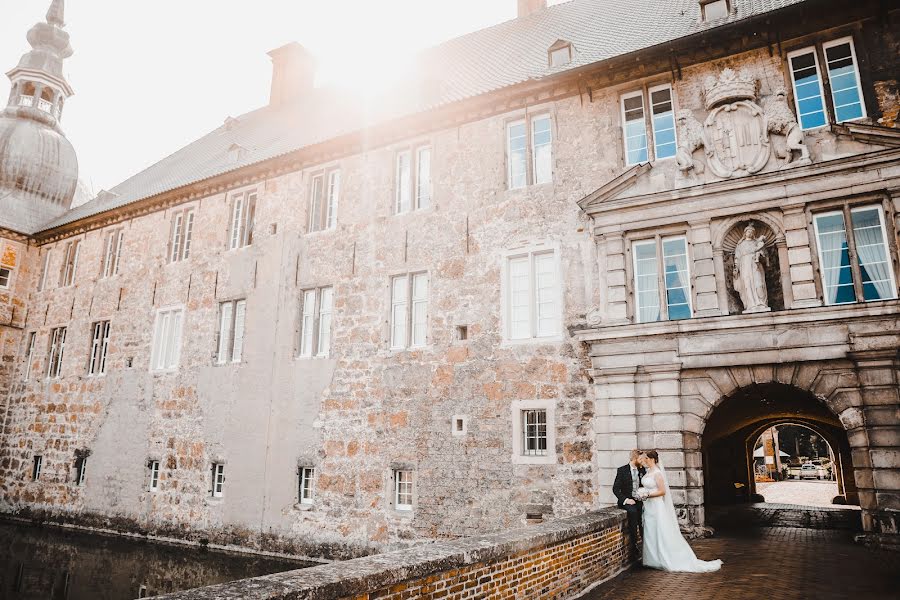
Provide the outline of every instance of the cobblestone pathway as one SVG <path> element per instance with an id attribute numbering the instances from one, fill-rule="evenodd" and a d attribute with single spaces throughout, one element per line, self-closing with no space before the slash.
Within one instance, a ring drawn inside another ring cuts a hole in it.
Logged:
<path id="1" fill-rule="evenodd" d="M 767 503 L 777 503 L 827 507 L 832 506 L 832 500 L 837 494 L 837 483 L 828 481 L 782 481 L 778 482 L 766 483 L 761 482 L 756 484 L 756 489 L 758 493 L 764 496 Z"/>
<path id="2" fill-rule="evenodd" d="M 721 558 L 725 564 L 719 572 L 708 574 L 685 574 L 665 573 L 637 566 L 584 596 L 584 600 L 632 600 L 641 599 L 664 600 L 739 600 L 747 599 L 796 600 L 858 599 L 875 600 L 900 599 L 900 553 L 867 548 L 852 541 L 853 532 L 845 530 L 821 530 L 792 527 L 753 527 L 719 532 L 712 538 L 692 541 L 691 545 L 699 557 L 706 560 Z"/>

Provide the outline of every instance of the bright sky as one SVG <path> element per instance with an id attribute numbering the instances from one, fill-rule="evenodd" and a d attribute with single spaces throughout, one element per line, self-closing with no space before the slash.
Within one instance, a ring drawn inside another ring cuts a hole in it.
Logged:
<path id="1" fill-rule="evenodd" d="M 81 176 L 95 192 L 109 188 L 220 125 L 226 117 L 241 114 L 267 104 L 272 66 L 267 52 L 290 41 L 298 41 L 319 58 L 319 83 L 366 82 L 392 64 L 402 64 L 411 53 L 468 32 L 516 17 L 516 0 L 154 0 L 148 3 L 131 0 L 67 0 L 66 20 L 75 53 L 66 63 L 67 76 L 77 94 L 67 103 L 62 125 L 79 156 Z M 7 72 L 30 47 L 25 38 L 28 28 L 43 18 L 51 0 L 4 0 L 0 25 L 0 71 Z M 0 80 L 0 99 L 6 100 L 10 87 L 4 76 Z"/>

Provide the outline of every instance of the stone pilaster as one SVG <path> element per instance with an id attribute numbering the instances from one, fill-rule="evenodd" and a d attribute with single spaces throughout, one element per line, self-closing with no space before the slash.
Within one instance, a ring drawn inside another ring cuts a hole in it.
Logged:
<path id="1" fill-rule="evenodd" d="M 710 226 L 709 220 L 691 222 L 689 235 L 693 261 L 691 269 L 695 294 L 694 307 L 695 317 L 718 316 L 722 314 L 717 279 L 717 270 L 714 260 Z M 720 284 L 724 286 L 723 278 Z"/>
<path id="2" fill-rule="evenodd" d="M 607 270 L 606 275 L 607 297 L 607 323 L 612 324 L 624 324 L 629 322 L 627 306 L 627 299 L 628 295 L 625 244 L 623 236 L 617 233 L 603 235 L 601 243 L 605 245 Z"/>
<path id="3" fill-rule="evenodd" d="M 635 377 L 637 367 L 622 368 L 598 369 L 592 375 L 596 388 L 596 403 L 593 424 L 598 473 L 600 484 L 599 501 L 604 504 L 616 503 L 612 490 L 617 468 L 628 462 L 630 450 L 638 447 Z"/>
<path id="4" fill-rule="evenodd" d="M 790 305 L 786 294 L 786 305 L 790 308 L 804 308 L 822 306 L 816 288 L 811 246 L 807 218 L 802 204 L 783 208 L 787 262 L 782 266 L 782 270 L 789 270 L 791 284 L 790 288 L 792 297 Z M 779 260 L 782 253 L 779 249 Z"/>

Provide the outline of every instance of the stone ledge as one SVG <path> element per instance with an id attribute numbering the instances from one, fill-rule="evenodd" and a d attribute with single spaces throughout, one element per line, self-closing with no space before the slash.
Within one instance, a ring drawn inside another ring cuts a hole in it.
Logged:
<path id="1" fill-rule="evenodd" d="M 556 545 L 581 536 L 619 527 L 626 519 L 626 512 L 616 508 L 607 508 L 582 515 L 557 520 L 526 528 L 444 542 L 425 543 L 411 548 L 325 565 L 270 575 L 160 596 L 168 600 L 198 600 L 227 599 L 260 600 L 326 600 L 356 596 L 434 574 L 486 562 L 497 562 L 515 555 Z"/>

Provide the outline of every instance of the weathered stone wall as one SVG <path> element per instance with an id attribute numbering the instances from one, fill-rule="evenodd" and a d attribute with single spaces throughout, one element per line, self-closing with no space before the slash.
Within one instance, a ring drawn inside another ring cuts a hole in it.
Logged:
<path id="1" fill-rule="evenodd" d="M 280 600 L 310 598 L 321 600 L 351 600 L 418 598 L 442 598 L 455 599 L 481 597 L 534 599 L 555 599 L 576 598 L 592 587 L 616 575 L 630 563 L 628 536 L 624 510 L 606 509 L 598 512 L 563 519 L 529 528 L 447 542 L 438 542 L 375 556 L 188 591 L 161 597 L 171 600 L 202 600 L 214 598 L 240 598 L 246 600 Z"/>
<path id="2" fill-rule="evenodd" d="M 227 252 L 229 193 L 216 194 L 178 206 L 195 208 L 191 259 L 167 265 L 165 256 L 173 208 L 124 221 L 125 243 L 119 276 L 99 279 L 103 239 L 113 226 L 84 232 L 76 285 L 60 289 L 56 285 L 65 240 L 45 244 L 40 252 L 51 251 L 49 290 L 31 293 L 24 332 L 39 332 L 35 368 L 43 369 L 50 328 L 69 325 L 62 379 L 21 382 L 21 356 L 0 447 L 0 507 L 68 520 L 107 521 L 115 526 L 290 551 L 346 557 L 429 538 L 467 535 L 523 524 L 527 505 L 549 506 L 548 518 L 565 517 L 610 501 L 611 472 L 636 444 L 681 449 L 690 431 L 673 365 L 664 364 L 639 381 L 640 412 L 616 395 L 633 383 L 610 379 L 597 386 L 585 337 L 573 335 L 592 310 L 602 329 L 630 323 L 626 234 L 689 224 L 697 316 L 725 317 L 713 238 L 717 226 L 740 213 L 737 204 L 771 212 L 811 179 L 789 186 L 785 166 L 773 157 L 762 173 L 729 191 L 708 174 L 682 176 L 671 161 L 660 161 L 620 197 L 609 199 L 607 220 L 587 217 L 575 203 L 623 171 L 619 93 L 672 80 L 667 73 L 552 102 L 535 98 L 527 113 L 549 112 L 553 120 L 553 183 L 506 190 L 505 125 L 526 111 L 513 111 L 389 146 L 260 181 L 253 245 Z M 560 258 L 563 336 L 560 342 L 508 344 L 502 336 L 501 271 L 504 251 L 540 243 L 556 249 Z M 788 82 L 784 56 L 763 49 L 683 69 L 673 83 L 675 106 L 704 116 L 703 81 L 726 67 L 748 69 L 760 80 L 761 103 Z M 389 350 L 390 276 L 417 271 L 430 272 L 428 347 L 413 351 Z M 871 192 L 893 176 L 890 165 L 817 168 L 879 149 L 823 130 L 806 136 L 813 164 L 798 169 L 817 173 L 820 188 L 838 173 L 856 193 Z M 524 466 L 513 462 L 513 401 L 551 400 L 555 405 L 556 463 Z M 433 146 L 433 209 L 393 216 L 395 152 L 422 142 Z M 295 359 L 300 291 L 333 284 L 335 295 L 331 356 L 324 359 Z M 796 310 L 816 306 L 813 264 L 800 210 L 792 217 L 786 213 L 773 218 L 785 235 L 786 305 Z M 155 310 L 184 304 L 187 317 L 178 372 L 150 373 L 149 358 Z M 306 233 L 311 174 L 328 165 L 342 169 L 342 191 L 335 231 Z M 247 298 L 244 360 L 238 365 L 214 366 L 218 302 Z M 85 376 L 92 321 L 112 319 L 107 375 Z M 392 509 L 389 477 L 397 464 L 414 469 L 417 504 L 411 514 Z M 297 504 L 297 468 L 300 463 L 317 468 L 316 501 L 311 507 Z M 210 498 L 210 467 L 211 461 L 226 463 L 225 498 Z M 74 452 L 90 450 L 85 485 L 74 485 Z M 146 492 L 148 459 L 162 462 L 160 492 Z M 32 456 L 44 455 L 44 478 L 30 482 Z M 467 435 L 451 435 L 452 415 L 467 416 Z M 457 325 L 469 326 L 469 340 L 454 340 Z M 672 331 L 646 326 L 647 333 L 671 337 Z M 889 113 L 891 96 L 881 94 L 882 112 Z M 773 135 L 773 145 L 783 147 L 784 136 Z"/>

